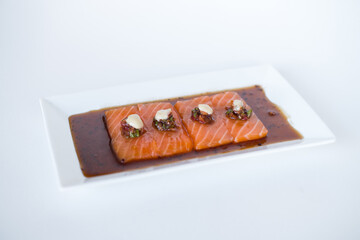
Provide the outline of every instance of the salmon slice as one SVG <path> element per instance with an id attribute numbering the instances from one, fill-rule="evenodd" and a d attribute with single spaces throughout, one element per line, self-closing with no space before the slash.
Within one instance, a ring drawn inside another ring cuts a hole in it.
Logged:
<path id="1" fill-rule="evenodd" d="M 141 118 L 144 120 L 145 125 L 149 126 L 148 131 L 150 133 L 156 144 L 156 150 L 160 156 L 169 156 L 189 152 L 193 149 L 193 144 L 191 139 L 188 135 L 183 126 L 181 122 L 181 119 L 176 111 L 172 105 L 172 104 L 165 102 L 157 102 L 159 103 L 139 104 L 138 106 L 140 113 Z M 153 127 L 152 124 L 155 114 L 160 110 L 165 110 L 170 108 L 176 124 L 179 127 L 174 131 L 160 131 Z"/>
<path id="2" fill-rule="evenodd" d="M 250 107 L 237 93 L 233 92 L 226 92 L 211 96 L 211 101 L 215 109 L 220 115 L 224 122 L 227 128 L 233 137 L 235 143 L 251 140 L 253 140 L 265 137 L 267 135 L 268 131 L 264 125 L 259 119 L 253 111 L 250 119 L 246 120 L 237 120 L 229 119 L 225 114 L 226 111 L 225 106 L 231 106 L 233 100 L 242 100 L 245 104 L 246 108 L 249 109 Z"/>
<path id="3" fill-rule="evenodd" d="M 120 107 L 116 109 L 109 110 L 105 112 L 105 118 L 107 127 L 111 140 L 111 145 L 113 150 L 120 162 L 125 163 L 138 160 L 157 158 L 158 156 L 156 149 L 156 145 L 149 131 L 149 127 L 144 122 L 144 128 L 146 132 L 139 137 L 135 138 L 128 138 L 124 137 L 121 133 L 121 121 L 127 117 L 132 114 L 136 114 L 140 115 L 139 111 L 137 106 L 127 106 L 123 107 Z"/>
<path id="4" fill-rule="evenodd" d="M 215 110 L 213 114 L 214 122 L 207 124 L 203 124 L 198 122 L 191 119 L 191 111 L 200 104 L 206 104 L 212 107 L 211 99 L 207 96 L 202 96 L 190 100 L 180 101 L 176 102 L 175 107 L 181 115 L 183 122 L 188 132 L 193 140 L 194 144 L 196 150 L 204 149 L 218 146 L 230 143 L 232 142 L 233 138 L 226 127 L 221 117 Z"/>

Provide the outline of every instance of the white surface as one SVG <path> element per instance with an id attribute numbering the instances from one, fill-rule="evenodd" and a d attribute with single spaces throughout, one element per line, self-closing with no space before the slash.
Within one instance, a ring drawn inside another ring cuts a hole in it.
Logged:
<path id="1" fill-rule="evenodd" d="M 0 142 L 0 239 L 241 239 L 360 239 L 360 204 L 360 156 L 357 121 L 360 117 L 359 108 L 360 25 L 359 1 L 209 1 L 199 0 L 169 1 L 117 1 L 113 0 L 35 1 L 0 0 Z M 337 137 L 337 143 L 320 147 L 280 153 L 194 169 L 135 181 L 128 184 L 117 184 L 65 191 L 58 191 L 56 172 L 47 142 L 38 99 L 42 97 L 112 86 L 127 82 L 259 64 L 272 63 L 316 111 Z"/>
<path id="2" fill-rule="evenodd" d="M 274 68 L 268 65 L 234 69 L 168 78 L 164 78 L 156 80 L 125 84 L 108 88 L 65 95 L 55 96 L 41 99 L 41 104 L 48 137 L 60 182 L 62 187 L 81 185 L 88 183 L 116 181 L 122 180 L 126 182 L 142 177 L 148 177 L 161 173 L 165 174 L 171 173 L 175 170 L 183 170 L 200 165 L 217 164 L 232 160 L 239 160 L 243 158 L 287 150 L 319 145 L 334 142 L 335 138 L 333 134 L 306 102 L 302 98 Z M 263 146 L 240 151 L 203 158 L 195 158 L 182 162 L 126 172 L 91 178 L 85 178 L 82 174 L 74 146 L 68 120 L 71 115 L 107 107 L 117 106 L 197 94 L 253 86 L 256 85 L 262 86 L 268 98 L 280 107 L 288 117 L 288 121 L 303 135 L 302 141 L 291 141 Z M 178 87 L 160 91 L 157 86 L 166 86 L 169 82 Z M 138 89 L 137 94 L 133 94 L 133 89 Z M 192 86 L 191 89 L 185 86 Z M 118 92 L 122 93 L 120 97 Z"/>

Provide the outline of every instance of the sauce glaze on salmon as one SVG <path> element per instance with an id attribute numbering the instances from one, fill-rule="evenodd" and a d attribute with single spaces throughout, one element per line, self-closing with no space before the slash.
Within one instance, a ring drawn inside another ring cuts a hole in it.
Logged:
<path id="1" fill-rule="evenodd" d="M 124 137 L 121 133 L 121 121 L 127 117 L 132 114 L 136 114 L 140 115 L 137 106 L 124 106 L 111 110 L 105 111 L 105 118 L 108 132 L 110 136 L 112 149 L 116 155 L 119 161 L 124 163 L 137 160 L 150 159 L 159 157 L 155 142 L 149 130 L 151 126 L 147 126 L 144 122 L 144 128 L 146 132 L 139 137 L 135 138 L 128 138 Z"/>
<path id="2" fill-rule="evenodd" d="M 191 119 L 191 111 L 200 104 L 206 104 L 213 108 L 211 101 L 209 96 L 201 96 L 193 99 L 182 101 L 176 101 L 175 107 L 181 116 L 183 122 L 188 132 L 193 140 L 194 144 L 196 150 L 204 149 L 218 146 L 230 143 L 233 141 L 233 138 L 225 126 L 223 121 L 221 117 L 215 110 L 213 116 L 214 121 L 209 124 L 203 124 L 198 122 Z"/>
<path id="3" fill-rule="evenodd" d="M 163 156 L 169 156 L 189 152 L 193 149 L 193 144 L 191 139 L 188 135 L 184 128 L 180 117 L 174 108 L 170 103 L 166 102 L 155 102 L 157 103 L 139 104 L 138 106 L 140 113 L 141 118 L 143 119 L 145 125 L 148 126 L 148 131 L 151 135 L 155 142 L 158 155 Z M 154 128 L 152 125 L 155 114 L 160 110 L 164 110 L 166 109 L 170 109 L 175 121 L 177 126 L 176 130 L 172 131 L 160 131 Z"/>
<path id="4" fill-rule="evenodd" d="M 237 93 L 233 92 L 224 92 L 226 93 L 221 93 L 211 96 L 211 101 L 214 107 L 214 110 L 219 113 L 227 128 L 234 139 L 235 143 L 246 141 L 253 140 L 265 137 L 267 135 L 268 131 L 264 125 L 256 115 L 255 112 L 252 112 L 251 116 L 247 121 L 241 120 L 237 120 L 229 119 L 225 114 L 226 110 L 225 107 L 231 105 L 233 100 L 241 100 L 244 102 L 247 109 L 251 108 Z"/>

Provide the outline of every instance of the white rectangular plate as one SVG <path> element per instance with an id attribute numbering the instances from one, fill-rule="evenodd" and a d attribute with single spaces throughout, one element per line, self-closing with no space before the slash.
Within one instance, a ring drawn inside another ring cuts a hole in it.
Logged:
<path id="1" fill-rule="evenodd" d="M 176 170 L 207 164 L 213 164 L 236 159 L 277 151 L 318 145 L 332 142 L 336 140 L 333 134 L 318 116 L 302 98 L 272 66 L 258 66 L 253 67 L 205 73 L 129 84 L 108 88 L 68 95 L 57 96 L 46 98 L 40 100 L 48 136 L 61 186 L 66 187 L 98 182 L 125 181 L 135 178 Z M 83 176 L 75 150 L 69 126 L 68 117 L 75 114 L 108 107 L 161 99 L 171 98 L 207 92 L 246 87 L 260 84 L 264 89 L 267 96 L 271 101 L 280 106 L 289 118 L 289 122 L 305 137 L 301 140 L 267 145 L 245 150 L 197 159 L 192 159 L 181 162 L 144 169 L 89 178 Z M 140 89 L 134 95 L 132 89 Z M 171 83 L 170 87 L 165 90 L 164 87 Z"/>

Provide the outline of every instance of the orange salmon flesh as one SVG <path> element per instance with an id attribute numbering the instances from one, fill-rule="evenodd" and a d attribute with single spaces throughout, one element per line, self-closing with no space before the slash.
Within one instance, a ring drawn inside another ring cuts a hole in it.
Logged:
<path id="1" fill-rule="evenodd" d="M 249 120 L 237 120 L 229 119 L 225 114 L 227 106 L 231 106 L 232 101 L 238 99 L 243 101 L 247 109 L 251 109 L 242 98 L 235 92 L 225 92 L 210 96 L 202 96 L 187 100 L 177 101 L 174 106 L 168 102 L 159 102 L 120 107 L 105 112 L 105 120 L 108 132 L 111 139 L 111 147 L 120 162 L 124 163 L 135 161 L 151 159 L 185 153 L 192 151 L 210 148 L 231 143 L 237 143 L 266 137 L 268 131 L 264 125 L 253 111 Z M 142 120 L 144 124 L 145 133 L 136 138 L 127 138 L 121 134 L 121 121 L 131 114 L 138 114 Z M 157 111 L 170 108 L 177 127 L 175 131 L 159 131 L 153 125 L 153 120 Z M 200 104 L 208 104 L 213 110 L 213 122 L 208 124 L 203 124 L 191 119 L 192 110 Z"/>

